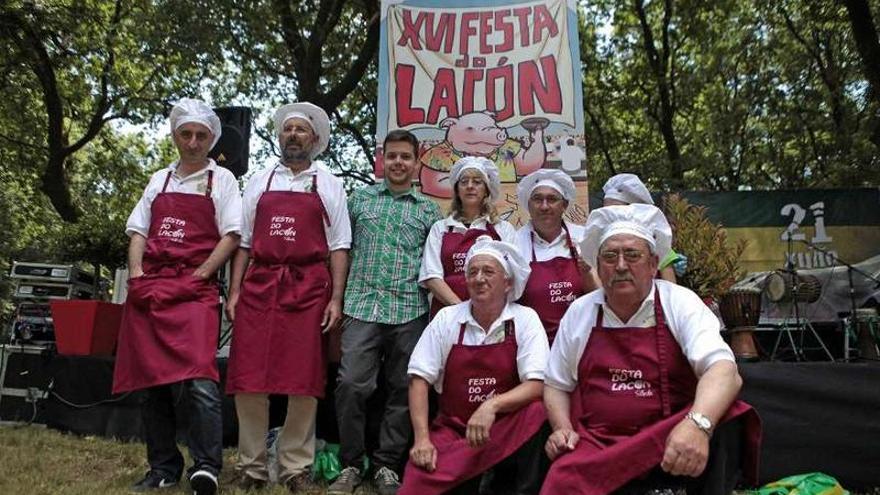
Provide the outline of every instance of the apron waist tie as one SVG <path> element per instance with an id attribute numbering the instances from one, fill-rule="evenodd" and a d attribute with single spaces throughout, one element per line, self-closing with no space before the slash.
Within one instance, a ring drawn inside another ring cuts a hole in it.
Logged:
<path id="1" fill-rule="evenodd" d="M 326 263 L 326 257 L 309 262 L 301 263 L 286 263 L 259 261 L 255 260 L 254 264 L 260 267 L 263 267 L 278 271 L 279 280 L 292 279 L 299 281 L 304 280 L 306 269 L 318 264 Z"/>
<path id="2" fill-rule="evenodd" d="M 195 271 L 196 267 L 187 264 L 182 262 L 168 261 L 151 264 L 150 271 L 145 273 L 144 276 L 155 277 L 161 277 L 178 276 Z"/>

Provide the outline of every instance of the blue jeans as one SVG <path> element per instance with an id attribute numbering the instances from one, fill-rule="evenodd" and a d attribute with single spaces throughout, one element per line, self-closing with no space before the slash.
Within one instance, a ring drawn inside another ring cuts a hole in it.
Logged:
<path id="1" fill-rule="evenodd" d="M 144 426 L 148 461 L 151 470 L 173 479 L 179 479 L 183 473 L 184 459 L 177 447 L 176 436 L 179 424 L 189 424 L 185 442 L 188 446 L 194 465 L 189 469 L 188 476 L 198 470 L 206 470 L 217 476 L 222 467 L 222 418 L 221 397 L 217 383 L 207 379 L 192 379 L 181 382 L 146 389 L 146 399 L 142 405 L 142 415 Z M 179 422 L 175 411 L 183 416 Z"/>

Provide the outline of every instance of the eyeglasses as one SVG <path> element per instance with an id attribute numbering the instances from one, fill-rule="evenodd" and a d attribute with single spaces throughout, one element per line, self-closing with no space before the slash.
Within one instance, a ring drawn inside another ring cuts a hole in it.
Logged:
<path id="1" fill-rule="evenodd" d="M 534 195 L 529 198 L 529 202 L 535 205 L 540 205 L 546 202 L 550 206 L 556 206 L 564 200 L 561 197 L 552 195 L 544 196 L 538 195 Z"/>
<path id="2" fill-rule="evenodd" d="M 621 254 L 625 262 L 630 263 L 635 263 L 641 260 L 645 257 L 645 253 L 643 251 L 636 249 L 625 249 L 623 250 L 607 250 L 599 252 L 599 257 L 602 262 L 608 264 L 617 264 Z"/>
<path id="3" fill-rule="evenodd" d="M 471 185 L 476 186 L 480 186 L 485 184 L 484 180 L 479 177 L 462 177 L 458 182 L 460 185 L 465 186 Z"/>

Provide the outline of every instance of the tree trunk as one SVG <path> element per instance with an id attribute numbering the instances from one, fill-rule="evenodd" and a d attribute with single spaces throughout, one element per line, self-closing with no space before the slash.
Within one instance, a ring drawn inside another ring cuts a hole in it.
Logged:
<path id="1" fill-rule="evenodd" d="M 613 176 L 617 174 L 616 168 L 613 161 L 604 131 L 601 126 L 601 121 L 597 115 L 586 105 L 584 110 L 586 114 L 590 118 L 590 122 L 596 134 L 596 139 L 595 141 L 603 156 L 609 176 Z"/>
<path id="2" fill-rule="evenodd" d="M 46 167 L 41 177 L 41 190 L 49 199 L 53 207 L 64 221 L 74 223 L 78 221 L 80 214 L 73 202 L 68 178 L 64 163 L 66 159 L 69 155 L 62 152 L 50 152 L 50 156 Z"/>
<path id="3" fill-rule="evenodd" d="M 670 56 L 671 50 L 669 32 L 673 10 L 672 0 L 665 0 L 664 5 L 664 13 L 662 29 L 662 54 L 656 47 L 652 30 L 646 14 L 643 0 L 634 0 L 634 6 L 642 28 L 644 45 L 649 66 L 655 81 L 659 103 L 659 112 L 657 116 L 657 121 L 665 146 L 670 165 L 670 172 L 669 176 L 670 184 L 674 189 L 683 186 L 683 168 L 681 162 L 681 154 L 674 128 L 675 106 L 674 98 L 672 91 L 673 80 L 669 69 L 671 62 Z"/>
<path id="4" fill-rule="evenodd" d="M 866 0 L 841 0 L 847 11 L 856 45 L 858 51 L 862 61 L 862 68 L 864 76 L 869 84 L 869 94 L 871 113 L 871 124 L 873 128 L 871 134 L 871 141 L 880 148 L 880 43 L 869 4 Z"/>

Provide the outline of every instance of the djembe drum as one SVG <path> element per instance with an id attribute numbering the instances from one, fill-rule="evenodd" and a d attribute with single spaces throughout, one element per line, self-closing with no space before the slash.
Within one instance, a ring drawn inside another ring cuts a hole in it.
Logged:
<path id="1" fill-rule="evenodd" d="M 755 361 L 759 358 L 754 337 L 754 332 L 759 322 L 761 305 L 761 290 L 752 288 L 739 288 L 731 290 L 722 297 L 719 305 L 722 318 L 727 326 L 730 337 L 730 346 L 737 360 L 744 361 Z"/>
<path id="2" fill-rule="evenodd" d="M 855 317 L 856 338 L 861 358 L 877 360 L 876 359 L 880 358 L 878 354 L 878 346 L 880 346 L 880 321 L 878 321 L 878 313 L 876 308 L 861 308 L 856 310 Z"/>
<path id="3" fill-rule="evenodd" d="M 820 298 L 821 292 L 821 282 L 815 275 L 799 274 L 783 270 L 777 270 L 769 274 L 765 281 L 765 288 L 768 298 L 772 302 L 789 302 L 793 301 L 801 303 L 811 303 L 815 302 Z"/>

